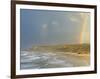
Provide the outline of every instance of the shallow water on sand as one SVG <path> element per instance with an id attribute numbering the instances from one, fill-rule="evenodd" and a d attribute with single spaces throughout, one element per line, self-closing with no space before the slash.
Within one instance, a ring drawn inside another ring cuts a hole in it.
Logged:
<path id="1" fill-rule="evenodd" d="M 36 69 L 51 68 L 56 68 L 71 67 L 75 67 L 84 66 L 88 66 L 89 64 L 89 57 L 76 56 L 68 54 L 66 55 L 60 52 L 60 53 L 49 52 L 45 52 L 33 51 L 21 51 L 21 58 L 20 62 L 21 66 L 20 64 L 20 69 Z"/>

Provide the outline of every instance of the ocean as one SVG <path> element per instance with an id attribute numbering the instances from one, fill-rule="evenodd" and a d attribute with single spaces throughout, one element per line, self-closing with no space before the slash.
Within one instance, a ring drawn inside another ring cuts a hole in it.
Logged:
<path id="1" fill-rule="evenodd" d="M 51 68 L 56 68 L 71 67 L 75 67 L 84 66 L 88 66 L 89 64 L 89 57 L 87 57 L 87 59 L 84 57 L 76 56 L 68 54 L 66 55 L 61 52 L 59 53 L 55 52 L 57 53 L 53 52 L 47 52 L 33 51 L 21 51 L 20 56 L 20 69 L 36 69 Z"/>

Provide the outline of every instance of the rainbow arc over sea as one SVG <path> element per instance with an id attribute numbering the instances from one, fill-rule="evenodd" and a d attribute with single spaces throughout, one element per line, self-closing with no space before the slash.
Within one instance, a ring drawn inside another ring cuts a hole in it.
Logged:
<path id="1" fill-rule="evenodd" d="M 81 25 L 82 29 L 81 30 L 80 37 L 79 41 L 81 45 L 82 44 L 86 42 L 89 42 L 90 40 L 90 32 L 86 32 L 87 28 L 88 26 L 89 28 L 88 23 L 88 16 L 86 14 L 82 13 L 80 13 L 80 15 L 83 21 Z"/>

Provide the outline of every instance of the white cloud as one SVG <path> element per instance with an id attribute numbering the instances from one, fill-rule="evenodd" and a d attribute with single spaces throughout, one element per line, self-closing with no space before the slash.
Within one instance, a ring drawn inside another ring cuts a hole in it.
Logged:
<path id="1" fill-rule="evenodd" d="M 48 25 L 47 24 L 43 24 L 42 28 L 45 29 L 47 29 Z"/>
<path id="2" fill-rule="evenodd" d="M 41 40 L 44 41 L 45 41 L 46 37 L 47 39 L 48 31 L 48 23 L 47 25 L 46 23 L 42 25 L 41 34 L 40 33 L 41 37 Z"/>
<path id="3" fill-rule="evenodd" d="M 59 24 L 55 21 L 52 21 L 53 26 L 54 25 L 55 25 Z"/>
<path id="4" fill-rule="evenodd" d="M 79 20 L 78 21 L 77 17 L 72 16 L 71 15 L 70 20 L 74 22 L 78 22 Z"/>

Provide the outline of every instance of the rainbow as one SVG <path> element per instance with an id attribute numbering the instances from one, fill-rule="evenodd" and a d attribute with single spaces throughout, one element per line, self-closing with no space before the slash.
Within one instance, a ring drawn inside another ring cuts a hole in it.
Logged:
<path id="1" fill-rule="evenodd" d="M 82 22 L 82 29 L 80 35 L 80 39 L 79 40 L 80 44 L 84 43 L 86 40 L 87 39 L 90 38 L 88 36 L 88 34 L 86 34 L 87 24 L 87 20 L 88 18 L 86 14 L 82 13 L 80 13 L 80 15 L 83 21 Z M 87 38 L 87 37 L 88 37 L 88 38 Z"/>

